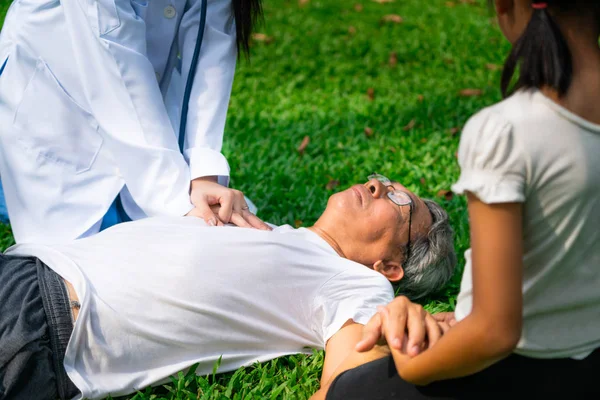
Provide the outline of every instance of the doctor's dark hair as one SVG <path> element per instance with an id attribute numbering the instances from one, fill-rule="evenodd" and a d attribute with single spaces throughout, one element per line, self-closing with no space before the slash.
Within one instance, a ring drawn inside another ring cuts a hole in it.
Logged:
<path id="1" fill-rule="evenodd" d="M 232 0 L 233 10 L 236 27 L 236 42 L 238 53 L 240 55 L 242 51 L 247 57 L 249 53 L 250 40 L 253 29 L 257 23 L 261 21 L 263 16 L 261 0 Z"/>
<path id="2" fill-rule="evenodd" d="M 590 13 L 598 17 L 600 8 L 596 0 L 551 0 L 537 1 L 533 0 L 532 4 L 533 14 L 521 37 L 515 42 L 505 63 L 501 81 L 501 90 L 505 98 L 517 90 L 547 87 L 555 89 L 561 97 L 566 94 L 571 84 L 573 71 L 572 56 L 567 42 L 555 18 L 564 13 Z M 517 69 L 518 75 L 516 82 L 512 85 Z M 489 4 L 493 6 L 494 0 L 489 0 Z"/>
<path id="3" fill-rule="evenodd" d="M 444 287 L 453 276 L 457 262 L 454 244 L 454 232 L 450 225 L 448 213 L 438 204 L 433 200 L 422 199 L 429 210 L 432 219 L 432 223 L 427 233 L 415 239 L 410 246 L 410 256 L 403 264 L 404 275 L 402 279 L 393 285 L 397 294 L 405 296 L 412 300 L 422 298 L 438 291 Z"/>

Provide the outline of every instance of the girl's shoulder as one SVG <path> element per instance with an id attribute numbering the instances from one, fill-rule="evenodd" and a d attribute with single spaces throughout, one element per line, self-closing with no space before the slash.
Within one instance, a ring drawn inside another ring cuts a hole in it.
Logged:
<path id="1" fill-rule="evenodd" d="M 548 110 L 539 107 L 539 103 L 537 97 L 539 93 L 535 91 L 520 91 L 507 98 L 495 104 L 485 108 L 475 114 L 470 118 L 465 126 L 464 132 L 475 132 L 486 135 L 492 135 L 500 133 L 508 129 L 518 128 L 522 126 L 534 123 L 541 118 L 546 118 L 542 115 Z"/>
<path id="2" fill-rule="evenodd" d="M 452 189 L 455 194 L 463 194 L 468 191 L 475 194 L 479 199 L 488 204 L 511 202 L 523 202 L 525 198 L 526 178 L 529 155 L 519 136 L 523 130 L 517 128 L 531 113 L 531 106 L 529 100 L 520 96 L 514 96 L 482 110 L 471 117 L 462 132 L 459 149 L 457 154 L 461 172 L 458 182 L 453 185 Z"/>
<path id="3" fill-rule="evenodd" d="M 600 135 L 600 126 L 587 121 L 551 100 L 538 90 L 521 90 L 502 101 L 483 109 L 471 117 L 466 124 L 461 137 L 461 141 L 489 140 L 494 138 L 505 141 L 512 140 L 539 154 L 546 150 L 549 142 L 563 142 L 568 138 L 576 148 L 581 141 L 591 133 Z"/>

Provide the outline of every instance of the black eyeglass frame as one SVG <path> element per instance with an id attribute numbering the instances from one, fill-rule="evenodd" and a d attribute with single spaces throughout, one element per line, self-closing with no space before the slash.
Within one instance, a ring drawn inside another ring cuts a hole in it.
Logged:
<path id="1" fill-rule="evenodd" d="M 388 198 L 395 204 L 400 207 L 408 205 L 409 207 L 408 234 L 408 239 L 406 245 L 406 256 L 404 262 L 410 258 L 411 250 L 411 231 L 412 223 L 413 205 L 413 201 L 411 197 L 405 192 L 394 188 L 390 179 L 380 174 L 374 173 L 368 176 L 368 180 L 375 179 L 382 183 L 387 187 L 391 187 L 393 190 L 387 193 Z M 397 194 L 401 194 L 406 197 L 407 201 L 403 202 L 399 200 L 394 196 Z"/>

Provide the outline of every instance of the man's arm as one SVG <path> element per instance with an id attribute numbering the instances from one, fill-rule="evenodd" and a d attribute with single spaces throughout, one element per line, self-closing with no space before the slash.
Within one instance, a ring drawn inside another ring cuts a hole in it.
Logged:
<path id="1" fill-rule="evenodd" d="M 331 385 L 337 376 L 346 371 L 364 364 L 390 355 L 390 349 L 386 346 L 377 346 L 366 352 L 358 352 L 353 349 L 352 350 L 330 375 L 327 381 L 324 381 L 322 377 L 320 390 L 315 393 L 309 400 L 324 400 Z M 327 352 L 326 354 L 326 363 L 327 361 Z"/>
<path id="2" fill-rule="evenodd" d="M 325 349 L 325 359 L 320 383 L 322 386 L 329 382 L 334 372 L 343 361 L 353 352 L 356 345 L 362 338 L 362 331 L 363 325 L 355 323 L 354 321 L 350 319 L 342 327 L 342 328 L 327 341 Z"/>
<path id="3" fill-rule="evenodd" d="M 365 326 L 356 323 L 352 320 L 348 320 L 337 333 L 333 335 L 326 345 L 325 360 L 321 380 L 321 389 L 312 396 L 311 400 L 325 399 L 328 388 L 336 377 L 343 372 L 391 354 L 388 345 L 376 345 L 380 341 L 385 339 L 384 332 L 394 332 L 393 341 L 397 347 L 394 352 L 394 359 L 397 365 L 402 361 L 408 360 L 410 356 L 419 354 L 406 349 L 408 343 L 417 348 L 421 349 L 427 341 L 427 346 L 433 346 L 445 331 L 430 314 L 426 313 L 420 305 L 410 302 L 406 297 L 398 297 L 391 303 L 392 307 L 380 307 L 378 311 Z M 398 337 L 398 332 L 403 333 Z"/>

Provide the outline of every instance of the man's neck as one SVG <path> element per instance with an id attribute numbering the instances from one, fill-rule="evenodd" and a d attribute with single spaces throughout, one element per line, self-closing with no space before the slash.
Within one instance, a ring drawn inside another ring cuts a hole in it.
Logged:
<path id="1" fill-rule="evenodd" d="M 342 258 L 347 258 L 344 253 L 339 244 L 328 232 L 322 228 L 315 225 L 308 228 L 310 230 L 315 233 L 328 243 Z"/>

